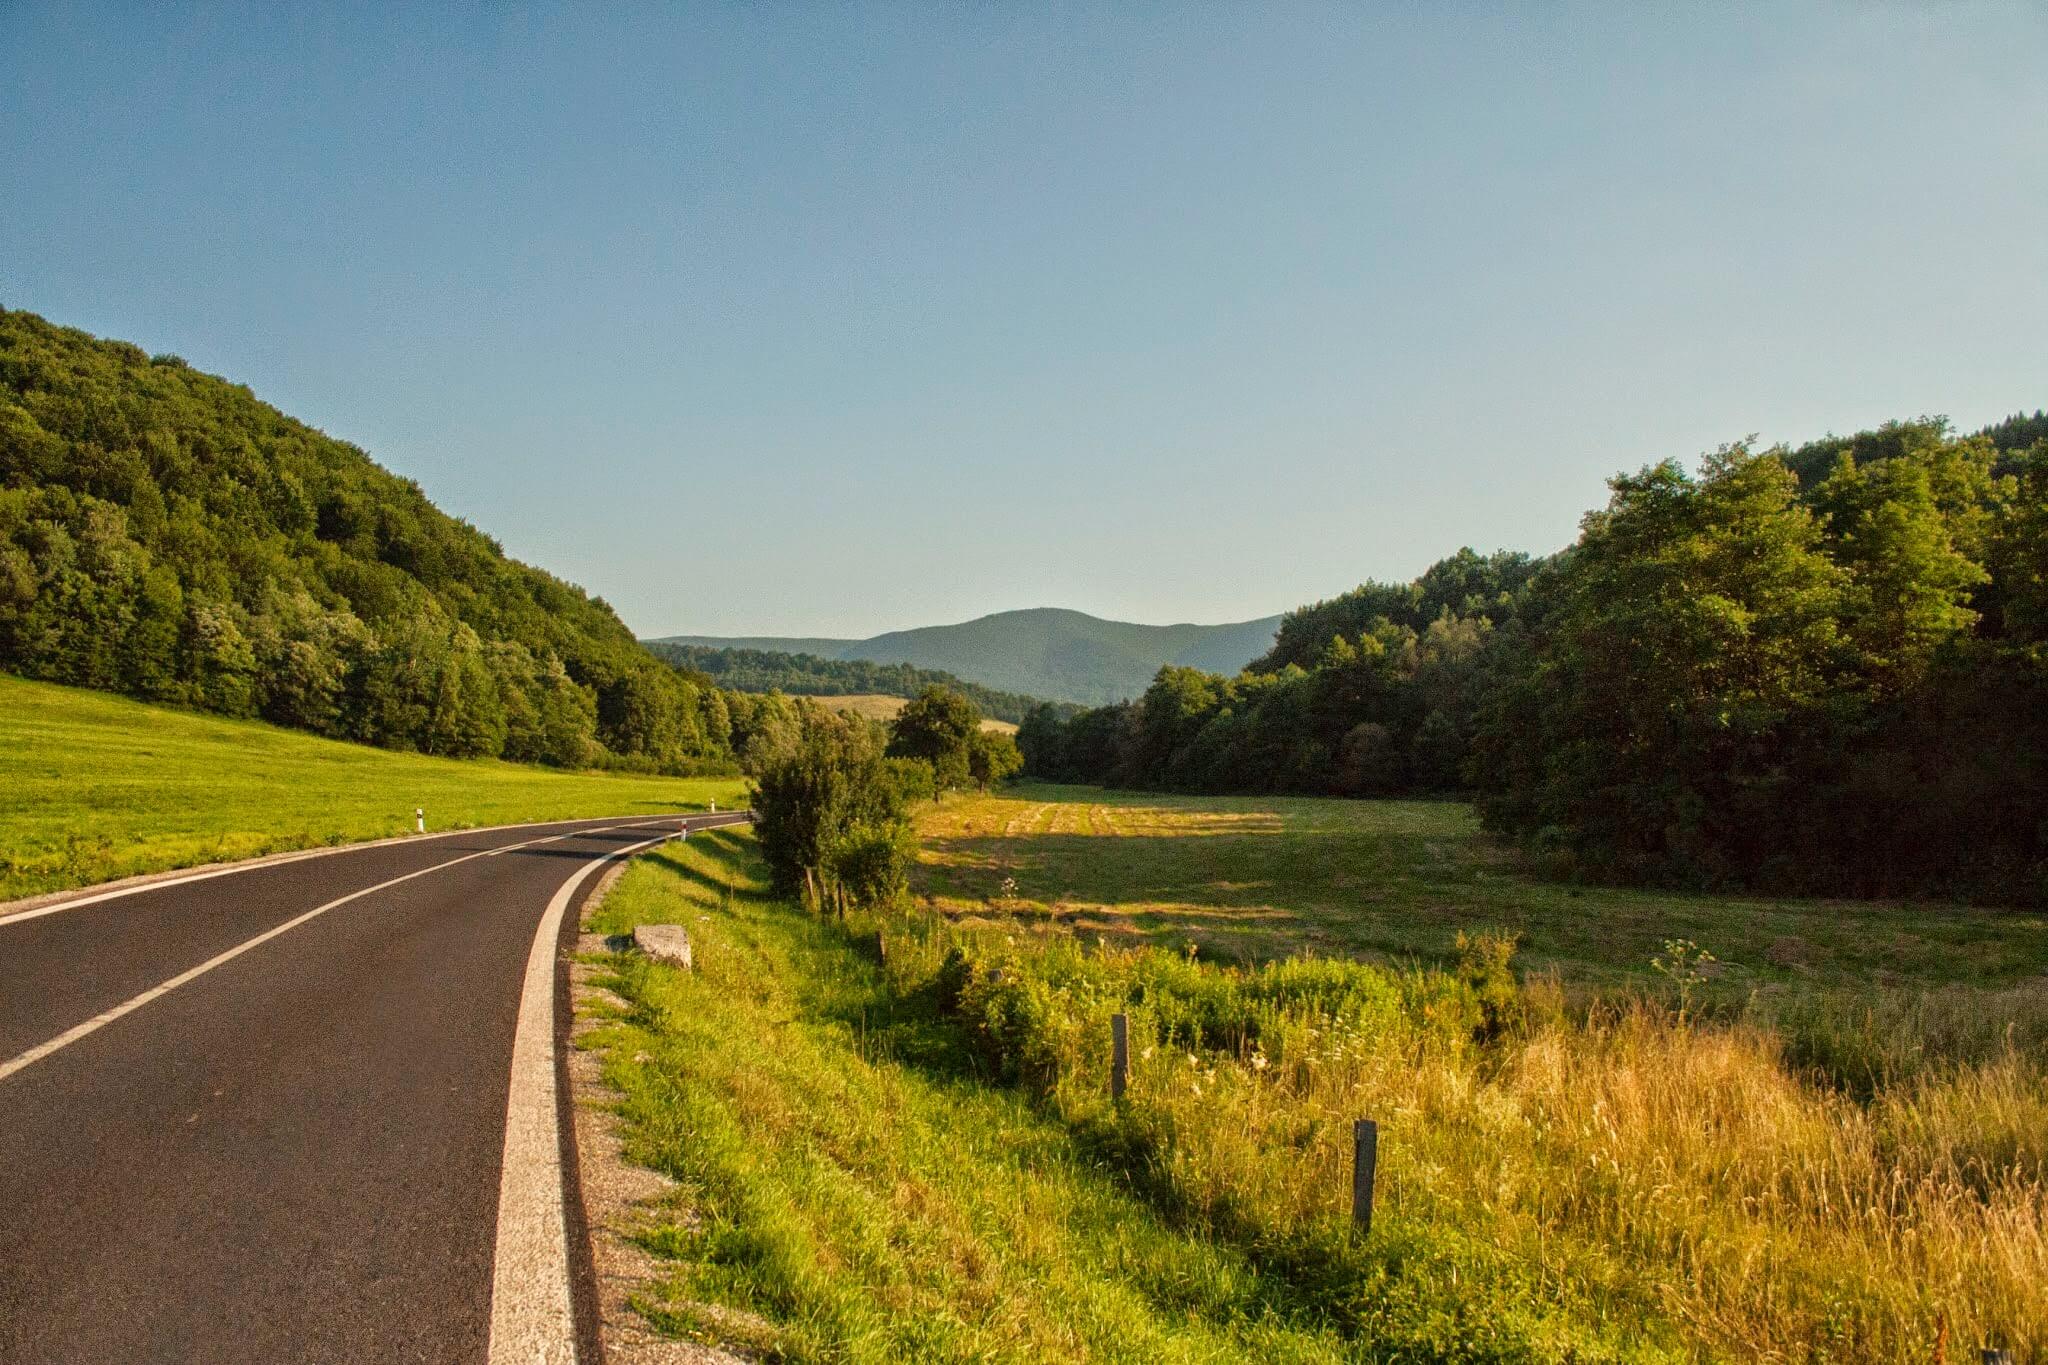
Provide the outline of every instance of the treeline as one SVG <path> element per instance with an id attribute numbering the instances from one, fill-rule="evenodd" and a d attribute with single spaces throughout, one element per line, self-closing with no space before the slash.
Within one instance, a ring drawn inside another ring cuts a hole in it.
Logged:
<path id="1" fill-rule="evenodd" d="M 907 664 L 828 659 L 810 654 L 695 645 L 653 639 L 644 643 L 651 652 L 685 670 L 701 674 L 720 687 L 751 693 L 783 692 L 795 695 L 834 696 L 883 695 L 913 698 L 931 686 L 942 687 L 968 698 L 983 715 L 1017 724 L 1043 703 L 1038 699 L 969 683 L 943 671 L 922 669 Z M 1081 708 L 1066 704 L 1053 704 L 1058 715 L 1070 715 Z"/>
<path id="2" fill-rule="evenodd" d="M 1672 461 L 1614 480 L 1609 506 L 1587 516 L 1578 543 L 1549 560 L 1462 551 L 1408 585 L 1372 584 L 1289 616 L 1270 654 L 1236 679 L 1166 668 L 1139 701 L 1069 718 L 1034 712 L 1018 733 L 1029 772 L 1050 778 L 1201 791 L 1288 791 L 1360 795 L 1472 793 L 1489 828 L 1520 841 L 1564 873 L 1689 885 L 1871 894 L 1909 892 L 2034 902 L 2048 899 L 2048 445 L 2038 413 L 1962 438 L 1929 419 L 1791 450 L 1727 447 L 1691 473 Z"/>
<path id="3" fill-rule="evenodd" d="M 973 782 L 983 791 L 1021 768 L 1022 757 L 1009 735 L 982 730 L 979 709 L 961 693 L 934 685 L 925 689 L 887 724 L 801 699 L 771 698 L 780 714 L 746 746 L 748 771 L 755 781 L 756 830 L 778 891 L 817 909 L 865 908 L 891 903 L 903 894 L 917 847 L 909 813 L 912 804 Z"/>
<path id="4" fill-rule="evenodd" d="M 494 540 L 433 507 L 417 485 L 256 399 L 248 389 L 195 371 L 181 360 L 50 324 L 30 313 L 0 309 L 0 666 L 24 675 L 303 728 L 324 735 L 449 756 L 495 756 L 571 767 L 598 764 L 677 770 L 731 765 L 736 723 L 728 698 L 647 654 L 606 604 L 543 572 L 508 559 Z"/>

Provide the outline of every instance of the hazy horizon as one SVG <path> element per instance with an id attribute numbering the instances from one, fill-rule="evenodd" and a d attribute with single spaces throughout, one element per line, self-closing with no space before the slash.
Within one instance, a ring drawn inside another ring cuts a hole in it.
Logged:
<path id="1" fill-rule="evenodd" d="M 1758 7 L 1679 14 L 1617 6 L 1375 13 L 1338 7 L 1187 11 L 730 10 L 304 16 L 248 7 L 75 9 L 24 3 L 0 13 L 0 125 L 9 129 L 0 216 L 0 304 L 184 357 L 368 452 L 526 559 L 604 596 L 638 635 L 861 637 L 1041 605 L 1148 624 L 1244 622 L 1423 567 L 1463 545 L 1547 553 L 1569 542 L 1611 473 L 1755 434 L 1790 443 L 1933 412 L 1968 430 L 2048 403 L 2037 320 L 2048 306 L 2048 12 L 2027 5 Z"/>

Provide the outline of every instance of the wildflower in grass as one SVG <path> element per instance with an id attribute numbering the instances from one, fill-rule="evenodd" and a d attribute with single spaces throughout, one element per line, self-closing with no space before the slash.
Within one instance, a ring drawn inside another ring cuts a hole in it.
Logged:
<path id="1" fill-rule="evenodd" d="M 1708 978 L 1707 968 L 1718 961 L 1714 955 L 1690 939 L 1667 939 L 1664 944 L 1664 952 L 1651 959 L 1653 969 L 1671 981 L 1677 989 L 1679 1000 L 1679 1016 L 1681 1020 L 1689 1016 L 1693 994 Z"/>

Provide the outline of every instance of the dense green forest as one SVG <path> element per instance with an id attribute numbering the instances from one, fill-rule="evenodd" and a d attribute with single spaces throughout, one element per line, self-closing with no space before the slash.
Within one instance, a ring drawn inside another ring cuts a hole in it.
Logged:
<path id="1" fill-rule="evenodd" d="M 1185 668 L 1163 668 L 1139 701 L 1062 718 L 1034 712 L 1018 733 L 1029 771 L 1047 777 L 1186 790 L 1475 795 L 1486 823 L 1571 874 L 1690 884 L 1872 894 L 1911 892 L 2039 902 L 2048 894 L 2048 419 L 2037 412 L 1962 438 L 1927 418 L 1792 449 L 1727 446 L 1693 473 L 1670 461 L 1613 480 L 1609 505 L 1586 516 L 1578 542 L 1550 560 L 1462 551 L 1407 585 L 1371 584 L 1288 617 L 1270 654 L 1233 679 Z"/>
<path id="2" fill-rule="evenodd" d="M 1019 724 L 1042 703 L 1039 699 L 1001 691 L 965 681 L 942 671 L 920 669 L 907 664 L 885 664 L 853 659 L 828 659 L 812 654 L 686 644 L 671 640 L 645 640 L 648 650 L 685 670 L 703 675 L 720 687 L 748 693 L 782 692 L 794 695 L 829 696 L 885 695 L 911 698 L 936 685 L 969 697 L 983 715 Z M 1081 709 L 1073 704 L 1055 704 L 1055 713 L 1065 717 Z"/>
<path id="3" fill-rule="evenodd" d="M 53 325 L 28 312 L 0 310 L 0 667 L 34 678 L 98 688 L 232 716 L 254 716 L 336 737 L 448 756 L 494 755 L 566 766 L 606 765 L 671 770 L 730 767 L 762 708 L 683 675 L 648 654 L 601 599 L 508 557 L 488 535 L 435 509 L 416 484 L 379 467 L 362 451 L 288 418 L 243 387 L 197 372 L 180 360 Z"/>

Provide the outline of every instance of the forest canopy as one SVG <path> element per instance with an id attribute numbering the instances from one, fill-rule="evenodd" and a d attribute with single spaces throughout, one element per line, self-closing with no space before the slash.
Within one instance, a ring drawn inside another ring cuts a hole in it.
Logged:
<path id="1" fill-rule="evenodd" d="M 1586 516 L 1578 542 L 1552 559 L 1461 550 L 1408 584 L 1370 584 L 1287 616 L 1272 651 L 1236 678 L 1165 668 L 1140 700 L 1064 718 L 1039 710 L 1018 733 L 1029 772 L 1043 777 L 1197 791 L 1288 791 L 1354 795 L 1473 795 L 1486 823 L 1565 873 L 1690 885 L 1860 894 L 1917 893 L 2030 902 L 2048 901 L 2048 420 L 2036 412 L 1962 438 L 1930 418 L 1791 449 L 1729 445 L 1691 471 L 1671 460 L 1613 480 L 1609 505 Z"/>
<path id="2" fill-rule="evenodd" d="M 794 695 L 827 696 L 887 695 L 913 699 L 934 685 L 961 694 L 973 702 L 983 715 L 1018 724 L 1043 701 L 964 681 L 947 672 L 917 668 L 909 664 L 823 658 L 814 654 L 696 645 L 666 640 L 644 641 L 648 650 L 682 669 L 699 673 L 720 687 L 751 693 L 783 692 Z M 1069 704 L 1054 704 L 1057 713 L 1069 716 L 1082 708 Z"/>
<path id="3" fill-rule="evenodd" d="M 488 535 L 436 509 L 416 484 L 379 467 L 361 450 L 289 418 L 242 387 L 196 371 L 179 359 L 53 325 L 28 312 L 0 310 L 0 665 L 25 675 L 238 716 L 254 716 L 336 737 L 450 756 L 495 756 L 567 766 L 600 763 L 677 770 L 731 762 L 734 720 L 724 695 L 650 657 L 605 603 L 542 571 L 509 559 Z"/>

